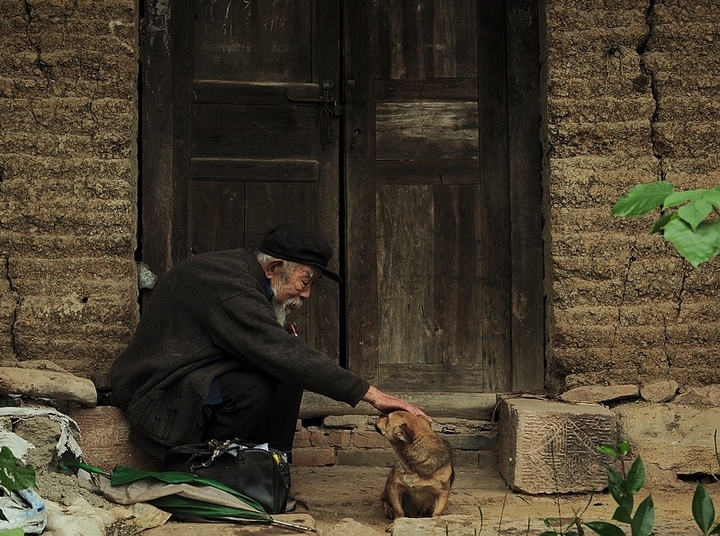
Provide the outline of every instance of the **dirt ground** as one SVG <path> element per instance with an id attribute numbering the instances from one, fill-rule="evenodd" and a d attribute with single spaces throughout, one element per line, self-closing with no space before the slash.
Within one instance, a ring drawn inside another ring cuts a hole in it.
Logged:
<path id="1" fill-rule="evenodd" d="M 456 477 L 446 514 L 470 516 L 474 519 L 462 532 L 455 530 L 450 532 L 451 536 L 482 534 L 538 534 L 546 529 L 544 519 L 556 523 L 556 518 L 569 519 L 578 511 L 583 521 L 610 520 L 617 504 L 608 492 L 591 495 L 564 495 L 559 502 L 552 496 L 527 496 L 509 491 L 495 468 L 479 469 L 460 468 L 456 473 Z M 293 469 L 293 494 L 298 501 L 297 512 L 310 514 L 316 521 L 319 532 L 326 536 L 331 536 L 340 519 L 349 518 L 383 533 L 390 522 L 384 517 L 379 498 L 387 473 L 387 468 L 335 466 L 331 467 L 298 467 Z M 694 484 L 679 481 L 675 490 L 642 490 L 636 501 L 636 506 L 648 493 L 652 493 L 656 514 L 656 535 L 685 535 L 700 534 L 692 518 L 691 507 Z M 716 505 L 720 505 L 720 485 L 710 484 L 708 488 Z M 590 529 L 585 529 L 586 534 L 594 534 Z"/>
<path id="2" fill-rule="evenodd" d="M 583 521 L 610 521 L 616 505 L 609 493 L 565 495 L 558 501 L 554 496 L 529 496 L 509 491 L 495 468 L 461 468 L 456 469 L 456 477 L 446 514 L 453 522 L 451 529 L 447 524 L 440 534 L 454 536 L 496 534 L 513 536 L 536 535 L 546 529 L 545 520 L 559 528 L 558 517 L 566 524 L 577 512 Z M 384 533 L 390 522 L 384 515 L 379 498 L 389 469 L 382 467 L 331 466 L 327 467 L 292 467 L 292 494 L 297 501 L 295 513 L 312 516 L 320 536 L 368 536 Z M 648 493 L 652 494 L 656 512 L 655 534 L 659 536 L 691 535 L 700 533 L 692 518 L 691 504 L 695 483 L 678 481 L 672 489 L 644 489 L 636 500 L 636 506 Z M 40 473 L 38 481 L 41 496 L 55 501 L 65 502 L 74 495 L 81 495 L 95 506 L 102 508 L 112 507 L 87 484 L 78 485 L 75 476 Z M 179 525 L 161 534 L 206 534 L 206 527 L 183 530 L 182 523 L 174 523 L 170 524 Z M 720 485 L 708 482 L 706 486 L 720 511 Z M 228 527 L 223 531 L 217 525 L 212 532 L 216 534 L 247 534 L 236 525 L 235 529 Z M 404 531 L 401 535 L 425 536 L 432 533 L 421 528 Z M 288 530 L 266 528 L 261 535 L 288 534 Z M 347 519 L 352 519 L 356 530 L 350 534 L 347 530 Z M 590 529 L 585 529 L 586 536 L 594 534 Z M 134 531 L 126 531 L 123 535 L 132 535 Z M 110 531 L 111 535 L 122 533 Z"/>

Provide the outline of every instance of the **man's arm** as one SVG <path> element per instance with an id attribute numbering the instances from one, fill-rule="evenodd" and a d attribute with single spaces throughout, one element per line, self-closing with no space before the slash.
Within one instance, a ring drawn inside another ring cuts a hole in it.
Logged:
<path id="1" fill-rule="evenodd" d="M 397 410 L 403 410 L 412 414 L 430 419 L 421 409 L 407 401 L 398 397 L 393 396 L 383 392 L 371 385 L 362 400 L 367 402 L 383 413 L 388 413 Z"/>

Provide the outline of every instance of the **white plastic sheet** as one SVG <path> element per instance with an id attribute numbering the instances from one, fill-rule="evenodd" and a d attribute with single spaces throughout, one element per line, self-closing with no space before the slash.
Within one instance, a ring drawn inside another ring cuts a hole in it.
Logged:
<path id="1" fill-rule="evenodd" d="M 37 492 L 30 488 L 11 492 L 8 492 L 6 488 L 0 486 L 0 507 L 7 521 L 0 519 L 0 531 L 21 528 L 25 534 L 41 534 L 47 525 L 47 513 L 44 501 Z"/>

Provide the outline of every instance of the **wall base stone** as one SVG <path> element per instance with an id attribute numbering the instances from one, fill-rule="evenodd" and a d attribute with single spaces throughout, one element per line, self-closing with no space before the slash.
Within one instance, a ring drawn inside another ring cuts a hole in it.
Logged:
<path id="1" fill-rule="evenodd" d="M 607 485 L 605 465 L 612 460 L 597 453 L 596 447 L 601 444 L 614 442 L 616 431 L 616 421 L 614 413 L 603 406 L 591 404 L 576 405 L 533 399 L 504 399 L 500 404 L 500 430 L 498 446 L 499 471 L 513 490 L 534 494 L 585 492 L 604 489 Z"/>

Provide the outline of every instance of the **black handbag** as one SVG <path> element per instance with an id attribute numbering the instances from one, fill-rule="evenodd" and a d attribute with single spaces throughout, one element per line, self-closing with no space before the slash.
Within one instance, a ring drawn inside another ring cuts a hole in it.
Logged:
<path id="1" fill-rule="evenodd" d="M 170 449 L 165 456 L 165 469 L 169 471 L 181 471 L 217 481 L 249 497 L 259 503 L 268 514 L 285 513 L 290 487 L 290 471 L 285 452 L 270 448 L 266 445 L 260 446 L 235 439 L 224 441 L 211 440 L 206 443 L 183 445 Z"/>

